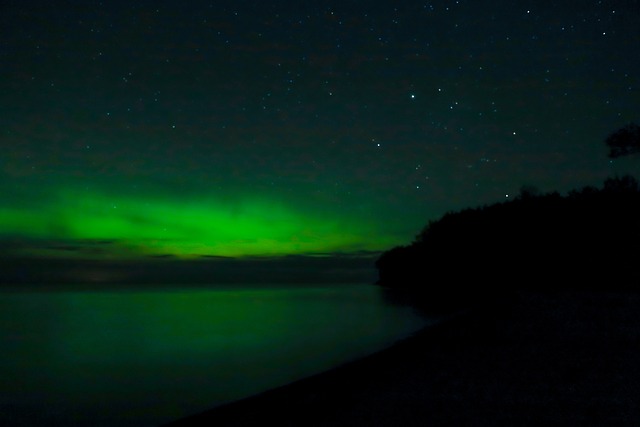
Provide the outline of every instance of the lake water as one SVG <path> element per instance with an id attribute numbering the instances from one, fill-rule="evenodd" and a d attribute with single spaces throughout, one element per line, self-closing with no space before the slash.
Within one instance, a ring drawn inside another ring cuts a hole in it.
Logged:
<path id="1" fill-rule="evenodd" d="M 338 285 L 213 287 L 196 289 L 176 289 L 0 292 L 0 425 L 131 426 L 155 426 L 302 378 L 377 351 L 410 334 L 429 323 L 411 309 L 387 303 L 376 285 Z"/>

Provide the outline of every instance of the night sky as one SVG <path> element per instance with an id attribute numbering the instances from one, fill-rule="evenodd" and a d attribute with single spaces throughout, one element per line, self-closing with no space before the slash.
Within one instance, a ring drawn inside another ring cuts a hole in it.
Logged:
<path id="1" fill-rule="evenodd" d="M 448 212 L 504 201 L 526 187 L 563 192 L 589 185 L 600 187 L 609 175 L 639 172 L 640 164 L 633 157 L 610 160 L 603 140 L 613 131 L 640 118 L 640 1 L 631 1 L 360 1 L 39 1 L 5 0 L 0 5 L 0 251 L 5 257 L 121 260 L 161 258 L 197 259 L 250 256 L 370 254 L 409 242 L 429 222 Z"/>

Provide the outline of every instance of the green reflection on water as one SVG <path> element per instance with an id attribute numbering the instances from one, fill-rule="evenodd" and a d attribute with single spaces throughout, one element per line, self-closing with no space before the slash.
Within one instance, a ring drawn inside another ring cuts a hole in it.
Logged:
<path id="1" fill-rule="evenodd" d="M 96 419 L 104 420 L 104 425 L 155 425 L 289 382 L 375 351 L 412 332 L 425 323 L 409 309 L 389 306 L 382 300 L 378 289 L 370 285 L 333 285 L 324 287 L 240 288 L 130 292 L 84 292 L 14 293 L 0 294 L 1 343 L 4 349 L 0 357 L 0 374 L 6 379 L 0 387 L 3 408 L 11 408 L 9 417 L 38 417 L 68 421 L 70 416 L 80 424 L 101 425 Z"/>

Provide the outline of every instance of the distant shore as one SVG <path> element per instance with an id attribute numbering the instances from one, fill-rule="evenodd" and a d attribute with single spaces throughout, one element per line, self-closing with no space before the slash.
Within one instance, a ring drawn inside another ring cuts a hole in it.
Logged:
<path id="1" fill-rule="evenodd" d="M 473 310 L 435 326 L 429 327 L 387 349 L 365 358 L 279 388 L 170 423 L 165 427 L 217 426 L 255 426 L 269 424 L 281 426 L 531 426 L 640 426 L 640 294 L 620 292 L 567 292 L 523 292 L 509 305 L 493 311 Z"/>

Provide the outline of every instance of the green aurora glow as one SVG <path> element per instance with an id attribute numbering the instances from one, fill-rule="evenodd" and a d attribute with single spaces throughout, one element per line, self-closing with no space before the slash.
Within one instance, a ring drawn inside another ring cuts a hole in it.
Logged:
<path id="1" fill-rule="evenodd" d="M 396 242 L 390 238 L 371 241 L 365 238 L 374 232 L 376 225 L 359 217 L 331 217 L 287 204 L 274 198 L 249 196 L 232 199 L 207 196 L 199 198 L 140 197 L 64 189 L 57 192 L 37 208 L 0 206 L 0 235 L 15 235 L 35 241 L 48 242 L 45 246 L 30 245 L 19 252 L 24 255 L 72 256 L 92 257 L 92 241 L 111 241 L 109 253 L 100 252 L 100 257 L 121 258 L 167 255 L 188 258 L 212 255 L 238 257 L 250 255 L 268 256 L 362 250 L 380 250 Z M 69 244 L 80 245 L 69 250 Z"/>

